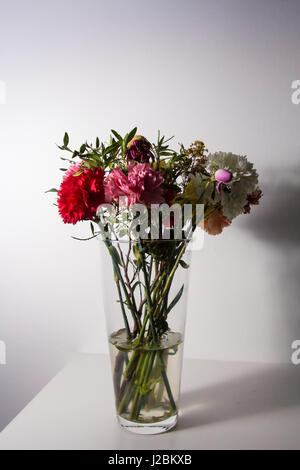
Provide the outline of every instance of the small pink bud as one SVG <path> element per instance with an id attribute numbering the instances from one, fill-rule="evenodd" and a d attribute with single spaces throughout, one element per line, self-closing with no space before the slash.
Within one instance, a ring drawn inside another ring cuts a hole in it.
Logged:
<path id="1" fill-rule="evenodd" d="M 224 169 L 220 169 L 216 171 L 215 176 L 216 181 L 220 182 L 221 183 L 227 184 L 231 181 L 232 177 L 232 173 L 229 171 Z"/>

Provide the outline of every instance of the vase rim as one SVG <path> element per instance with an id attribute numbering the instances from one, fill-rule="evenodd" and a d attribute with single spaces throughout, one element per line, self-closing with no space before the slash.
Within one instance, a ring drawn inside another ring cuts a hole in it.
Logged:
<path id="1" fill-rule="evenodd" d="M 142 239 L 143 244 L 144 243 L 151 243 L 155 242 L 160 243 L 172 243 L 176 242 L 181 243 L 183 242 L 187 244 L 192 240 L 188 240 L 182 239 L 183 240 L 175 239 Z M 118 243 L 127 244 L 131 242 L 132 243 L 138 243 L 138 239 L 125 239 L 107 238 L 108 241 L 114 243 Z M 99 236 L 97 238 L 100 242 L 104 242 L 105 240 L 103 237 Z"/>

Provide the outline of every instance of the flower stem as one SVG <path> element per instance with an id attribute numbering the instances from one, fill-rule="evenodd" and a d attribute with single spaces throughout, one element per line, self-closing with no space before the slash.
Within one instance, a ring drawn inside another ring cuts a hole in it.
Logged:
<path id="1" fill-rule="evenodd" d="M 168 396 L 171 406 L 175 412 L 176 408 L 177 409 L 173 396 L 171 389 L 166 372 L 165 367 L 165 366 L 162 355 L 163 354 L 162 351 L 159 351 L 158 355 L 159 361 L 161 367 L 161 371 L 162 375 L 166 388 Z"/>
<path id="2" fill-rule="evenodd" d="M 147 301 L 148 311 L 150 323 L 152 331 L 153 337 L 154 342 L 157 343 L 157 335 L 154 323 L 153 316 L 153 308 L 151 296 L 149 280 L 148 278 L 146 266 L 145 259 L 142 246 L 141 241 L 140 237 L 138 241 L 139 247 L 139 253 L 141 257 L 142 266 L 143 274 L 144 274 L 145 290 Z"/>
<path id="3" fill-rule="evenodd" d="M 128 339 L 132 338 L 131 337 L 131 334 L 127 317 L 125 311 L 123 300 L 120 287 L 120 283 L 118 278 L 116 278 L 116 282 L 119 298 L 120 301 L 122 314 L 125 326 Z"/>

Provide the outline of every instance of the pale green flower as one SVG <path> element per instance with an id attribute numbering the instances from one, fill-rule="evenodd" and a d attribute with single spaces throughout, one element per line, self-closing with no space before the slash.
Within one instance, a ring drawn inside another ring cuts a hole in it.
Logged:
<path id="1" fill-rule="evenodd" d="M 258 183 L 258 176 L 257 171 L 253 168 L 253 164 L 249 162 L 245 156 L 241 156 L 230 153 L 220 152 L 216 152 L 216 153 L 208 155 L 206 167 L 207 171 L 213 176 L 218 169 L 224 169 L 229 170 L 232 174 L 232 180 L 225 186 L 229 189 L 228 193 L 224 188 L 219 195 L 216 191 L 215 198 L 216 202 L 220 201 L 223 207 L 223 214 L 230 220 L 243 213 L 243 209 L 247 202 L 247 195 L 254 191 Z"/>

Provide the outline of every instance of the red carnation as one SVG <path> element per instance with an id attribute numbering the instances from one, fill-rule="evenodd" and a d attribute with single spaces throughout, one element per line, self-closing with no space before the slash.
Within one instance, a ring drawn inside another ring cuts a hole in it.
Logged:
<path id="1" fill-rule="evenodd" d="M 58 192 L 58 204 L 59 212 L 65 224 L 66 223 L 71 223 L 75 225 L 79 220 L 89 220 L 93 219 L 100 204 L 104 202 L 104 172 L 101 168 L 91 169 L 86 169 L 80 174 L 76 176 L 72 176 L 82 169 L 79 165 L 72 164 L 64 176 L 63 181 Z"/>

